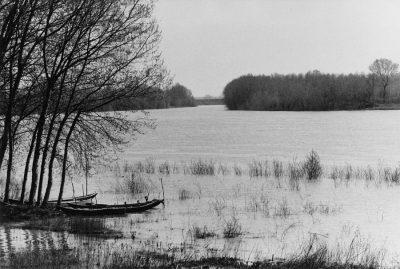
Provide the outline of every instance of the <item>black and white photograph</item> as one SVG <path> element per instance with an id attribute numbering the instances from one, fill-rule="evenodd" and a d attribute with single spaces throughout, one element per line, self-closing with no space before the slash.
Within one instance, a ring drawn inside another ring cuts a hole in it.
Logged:
<path id="1" fill-rule="evenodd" d="M 278 269 L 367 269 L 400 268 L 400 0 L 0 0 L 0 268 L 126 269 L 130 268 L 187 269 L 269 268 Z"/>

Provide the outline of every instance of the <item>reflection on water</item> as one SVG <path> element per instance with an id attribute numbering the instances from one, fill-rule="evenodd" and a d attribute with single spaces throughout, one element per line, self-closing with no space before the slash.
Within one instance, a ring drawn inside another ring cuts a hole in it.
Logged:
<path id="1" fill-rule="evenodd" d="M 51 249 L 68 244 L 68 233 L 62 232 L 55 232 L 36 230 L 30 230 L 14 228 L 2 227 L 0 225 L 0 258 L 7 258 L 9 254 L 14 252 L 22 248 L 26 248 L 30 250 L 45 249 Z"/>

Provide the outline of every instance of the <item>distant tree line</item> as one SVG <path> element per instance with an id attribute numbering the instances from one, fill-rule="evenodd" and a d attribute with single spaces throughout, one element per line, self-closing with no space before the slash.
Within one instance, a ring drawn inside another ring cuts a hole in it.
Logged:
<path id="1" fill-rule="evenodd" d="M 271 110 L 304 111 L 343 110 L 358 109 L 362 109 L 374 106 L 376 102 L 398 101 L 399 84 L 399 78 L 397 70 L 398 66 L 390 61 L 385 59 L 378 59 L 370 67 L 371 74 L 342 74 L 338 75 L 334 74 L 325 74 L 316 70 L 305 74 L 298 74 L 282 75 L 278 74 L 268 75 L 260 75 L 256 76 L 251 74 L 242 76 L 233 80 L 226 85 L 223 92 L 224 102 L 228 109 L 233 110 Z"/>
<path id="2" fill-rule="evenodd" d="M 195 107 L 196 103 L 191 91 L 188 88 L 178 83 L 163 91 L 162 90 L 158 90 L 156 95 L 150 96 L 143 98 L 131 98 L 131 97 L 115 101 L 102 108 L 103 111 L 125 111 L 129 110 L 152 109 L 161 109 L 173 107 Z"/>

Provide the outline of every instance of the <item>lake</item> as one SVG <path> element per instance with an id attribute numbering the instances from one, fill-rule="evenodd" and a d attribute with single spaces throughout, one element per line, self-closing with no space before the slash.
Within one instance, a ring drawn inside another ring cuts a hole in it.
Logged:
<path id="1" fill-rule="evenodd" d="M 218 161 L 232 163 L 247 163 L 255 158 L 276 158 L 284 160 L 288 160 L 294 157 L 302 158 L 313 149 L 319 154 L 324 164 L 332 164 L 375 165 L 380 161 L 393 165 L 398 165 L 400 161 L 400 111 L 345 111 L 323 112 L 285 112 L 229 111 L 223 106 L 200 106 L 195 108 L 182 108 L 163 110 L 150 110 L 150 116 L 156 119 L 157 128 L 143 136 L 139 136 L 137 141 L 131 149 L 126 151 L 126 157 L 133 158 L 153 157 L 160 160 L 164 159 L 177 161 L 198 158 L 214 159 Z"/>
<path id="2" fill-rule="evenodd" d="M 228 111 L 222 106 L 201 106 L 194 108 L 183 108 L 150 111 L 150 117 L 156 119 L 157 128 L 137 137 L 135 143 L 119 155 L 119 161 L 99 170 L 89 181 L 89 192 L 98 191 L 98 202 L 119 203 L 143 198 L 146 192 L 133 197 L 121 191 L 132 175 L 128 168 L 142 164 L 152 164 L 157 171 L 142 174 L 152 199 L 162 197 L 161 177 L 165 191 L 166 206 L 143 214 L 132 214 L 118 218 L 106 219 L 111 225 L 123 231 L 124 237 L 116 242 L 141 247 L 155 246 L 166 251 L 173 251 L 186 244 L 194 256 L 211 255 L 215 252 L 252 261 L 275 257 L 284 258 L 298 252 L 310 242 L 326 245 L 342 259 L 353 259 L 357 262 L 370 252 L 378 257 L 383 264 L 397 266 L 400 252 L 399 210 L 400 206 L 400 187 L 395 178 L 400 159 L 400 111 L 276 112 Z M 52 247 L 50 243 L 59 240 L 73 246 L 76 236 L 42 231 L 31 231 L 0 226 L 0 256 L 6 256 L 11 252 L 34 242 L 40 242 L 39 247 Z M 289 168 L 300 166 L 313 149 L 319 155 L 324 173 L 320 179 L 309 181 L 305 179 L 293 180 Z M 215 167 L 212 175 L 195 175 L 190 169 L 199 164 Z M 199 229 L 208 231 L 215 236 L 197 239 L 194 232 Z M 239 235 L 226 239 L 226 227 L 236 227 Z M 256 175 L 251 173 L 258 164 L 268 174 Z M 159 171 L 162 164 L 169 166 L 171 171 L 168 175 Z M 85 183 L 81 178 L 75 178 L 75 188 Z M 276 176 L 274 166 L 281 164 L 282 172 Z M 353 251 L 354 258 L 344 254 L 349 248 Z M 72 194 L 72 188 L 68 184 L 67 194 Z M 130 237 L 133 232 L 136 237 L 134 241 Z"/>

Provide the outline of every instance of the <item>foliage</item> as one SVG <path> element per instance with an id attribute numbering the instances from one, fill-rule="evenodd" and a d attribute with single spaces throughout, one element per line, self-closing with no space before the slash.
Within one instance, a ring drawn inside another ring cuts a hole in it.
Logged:
<path id="1" fill-rule="evenodd" d="M 223 93 L 224 102 L 229 110 L 268 110 L 305 111 L 343 110 L 352 109 L 362 109 L 372 107 L 379 99 L 376 93 L 376 89 L 378 84 L 376 76 L 372 74 L 350 74 L 346 75 L 324 74 L 316 70 L 305 74 L 298 74 L 282 75 L 278 74 L 268 75 L 245 75 L 235 79 L 228 83 L 225 87 Z M 393 84 L 388 91 L 398 89 L 398 85 Z"/>
<path id="2" fill-rule="evenodd" d="M 178 83 L 166 90 L 165 93 L 167 100 L 168 106 L 175 107 L 192 107 L 196 106 L 196 103 L 191 91 L 184 86 Z"/>
<path id="3" fill-rule="evenodd" d="M 318 154 L 313 150 L 312 150 L 310 154 L 310 155 L 307 156 L 307 160 L 303 163 L 303 169 L 305 174 L 308 180 L 309 179 L 310 180 L 319 178 L 322 174 L 323 168 L 322 170 L 322 166 L 320 162 L 320 158 Z"/>

